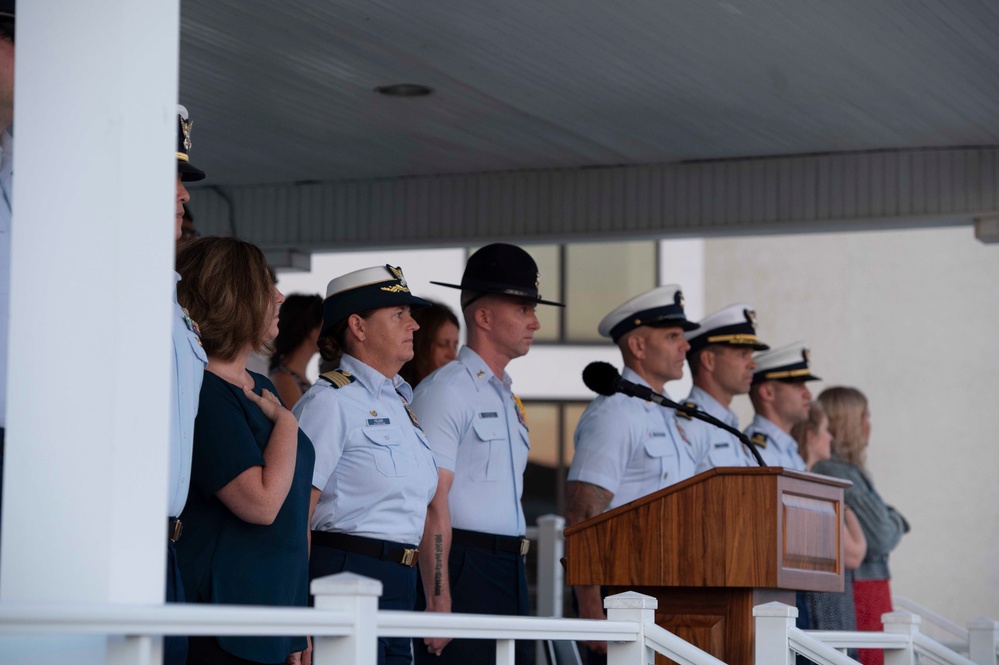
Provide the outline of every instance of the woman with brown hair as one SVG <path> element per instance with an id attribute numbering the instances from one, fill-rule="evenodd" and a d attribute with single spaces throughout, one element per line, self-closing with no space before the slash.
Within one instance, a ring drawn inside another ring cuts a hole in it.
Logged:
<path id="1" fill-rule="evenodd" d="M 810 622 L 807 628 L 815 630 L 839 630 L 852 631 L 857 630 L 853 589 L 854 571 L 862 562 L 866 554 L 867 546 L 863 531 L 855 514 L 850 508 L 845 507 L 842 536 L 844 545 L 844 592 L 803 592 L 803 598 Z M 808 419 L 793 426 L 790 435 L 797 441 L 799 453 L 809 470 L 815 470 L 821 463 L 831 458 L 832 436 L 828 430 L 829 420 L 821 403 L 813 401 L 810 405 Z"/>
<path id="2" fill-rule="evenodd" d="M 180 519 L 185 527 L 176 547 L 188 602 L 246 605 L 306 606 L 308 598 L 308 516 L 314 451 L 310 441 L 299 429 L 295 417 L 276 399 L 274 385 L 264 376 L 246 370 L 247 358 L 277 335 L 278 309 L 284 298 L 277 289 L 261 251 L 254 245 L 231 238 L 209 237 L 190 242 L 178 255 L 178 301 L 198 324 L 208 360 L 196 418 L 189 499 Z M 282 663 L 308 648 L 306 637 L 263 637 L 223 636 L 190 638 L 188 663 Z"/>
<path id="3" fill-rule="evenodd" d="M 854 574 L 853 587 L 857 629 L 863 631 L 882 631 L 881 615 L 892 611 L 888 557 L 909 529 L 908 523 L 900 513 L 885 503 L 874 487 L 865 466 L 866 451 L 871 433 L 870 414 L 867 399 L 859 390 L 849 387 L 833 387 L 822 392 L 818 399 L 828 417 L 830 432 L 832 436 L 832 458 L 815 463 L 814 472 L 849 480 L 854 484 L 844 492 L 846 504 L 856 515 L 867 543 L 866 555 Z M 884 652 L 878 649 L 864 649 L 859 651 L 863 665 L 882 665 Z"/>
<path id="4" fill-rule="evenodd" d="M 428 375 L 457 357 L 460 327 L 457 317 L 450 308 L 438 302 L 431 301 L 430 307 L 415 311 L 412 315 L 420 327 L 414 336 L 414 357 L 404 365 L 399 373 L 413 388 Z"/>
<path id="5" fill-rule="evenodd" d="M 322 308 L 322 299 L 320 295 L 289 294 L 279 310 L 278 334 L 273 342 L 273 350 L 269 365 L 269 377 L 277 388 L 278 396 L 289 410 L 312 385 L 306 378 L 306 369 L 313 356 L 318 352 L 317 342 L 323 321 Z"/>

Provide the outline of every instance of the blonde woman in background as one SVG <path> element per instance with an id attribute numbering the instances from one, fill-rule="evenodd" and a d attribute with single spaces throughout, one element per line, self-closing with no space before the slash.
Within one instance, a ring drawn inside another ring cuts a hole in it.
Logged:
<path id="1" fill-rule="evenodd" d="M 844 512 L 843 540 L 844 544 L 844 592 L 804 592 L 804 600 L 810 620 L 809 630 L 857 630 L 853 587 L 854 571 L 862 562 L 867 552 L 867 543 L 856 514 L 847 506 Z M 810 405 L 808 420 L 795 425 L 790 432 L 798 444 L 798 450 L 808 469 L 820 473 L 818 469 L 825 468 L 824 462 L 832 457 L 832 436 L 829 430 L 829 420 L 821 403 L 813 401 Z M 857 658 L 854 649 L 851 657 Z"/>
<path id="2" fill-rule="evenodd" d="M 909 529 L 908 523 L 900 513 L 884 501 L 876 490 L 865 466 L 866 453 L 871 431 L 870 412 L 867 399 L 859 390 L 849 387 L 832 387 L 822 392 L 817 399 L 827 414 L 832 440 L 832 458 L 815 463 L 814 472 L 849 480 L 854 484 L 844 492 L 847 506 L 855 513 L 867 543 L 867 551 L 861 563 L 854 572 L 853 587 L 857 629 L 863 631 L 882 631 L 881 615 L 892 611 L 890 584 L 889 555 Z M 860 660 L 865 665 L 883 665 L 883 649 L 865 649 L 860 651 Z"/>

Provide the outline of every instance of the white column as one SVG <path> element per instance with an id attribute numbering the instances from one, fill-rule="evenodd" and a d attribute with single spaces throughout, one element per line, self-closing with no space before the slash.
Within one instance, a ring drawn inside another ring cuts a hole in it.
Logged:
<path id="1" fill-rule="evenodd" d="M 12 234 L 11 314 L 0 600 L 161 603 L 164 595 L 167 438 L 169 399 L 170 343 L 179 12 L 179 1 L 96 0 L 84 3 L 33 0 L 19 3 L 16 52 L 14 199 Z M 101 639 L 81 641 L 95 646 L 74 653 L 74 663 L 96 662 L 107 643 Z M 60 640 L 40 642 L 37 662 L 47 662 Z"/>
<path id="2" fill-rule="evenodd" d="M 761 664 L 765 663 L 769 665 L 793 665 L 796 656 L 790 648 L 788 638 L 790 628 L 794 626 L 798 613 L 797 608 L 777 602 L 771 602 L 753 607 L 753 613 L 755 625 L 755 662 Z"/>
<path id="3" fill-rule="evenodd" d="M 377 622 L 378 600 L 383 590 L 382 582 L 352 573 L 341 573 L 312 580 L 310 591 L 315 597 L 315 605 L 317 609 L 346 611 L 350 613 L 354 620 L 353 634 L 348 637 L 315 637 L 313 643 L 314 651 L 313 662 L 317 665 L 369 665 L 377 661 Z"/>
<path id="4" fill-rule="evenodd" d="M 645 644 L 645 624 L 654 624 L 655 612 L 658 602 L 655 598 L 634 592 L 626 592 L 604 598 L 604 605 L 609 621 L 634 621 L 639 627 L 638 639 L 633 642 L 608 642 L 607 665 L 642 665 L 655 662 L 653 650 Z"/>

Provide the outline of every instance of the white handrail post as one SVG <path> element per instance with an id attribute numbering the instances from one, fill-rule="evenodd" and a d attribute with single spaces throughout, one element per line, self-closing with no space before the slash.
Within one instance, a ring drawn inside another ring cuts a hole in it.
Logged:
<path id="1" fill-rule="evenodd" d="M 547 514 L 537 518 L 537 616 L 548 617 L 563 617 L 563 607 L 564 572 L 560 562 L 564 553 L 564 543 L 562 532 L 566 521 L 562 516 Z M 540 665 L 546 662 L 546 642 L 539 639 L 536 643 L 536 662 Z"/>
<path id="2" fill-rule="evenodd" d="M 795 656 L 789 645 L 789 629 L 794 626 L 798 613 L 797 608 L 777 602 L 770 602 L 753 608 L 753 615 L 755 619 L 755 663 L 773 665 L 793 665 L 795 661 Z"/>
<path id="3" fill-rule="evenodd" d="M 902 634 L 909 636 L 909 641 L 906 647 L 899 649 L 884 649 L 884 665 L 912 665 L 916 662 L 915 657 L 914 638 L 920 629 L 921 618 L 917 615 L 906 611 L 899 611 L 883 614 L 881 618 L 885 633 Z"/>
<path id="4" fill-rule="evenodd" d="M 988 618 L 977 618 L 968 622 L 967 626 L 969 633 L 969 659 L 979 665 L 996 665 L 996 652 L 999 647 L 999 622 Z"/>
<path id="5" fill-rule="evenodd" d="M 655 598 L 634 592 L 627 592 L 608 597 L 603 601 L 609 621 L 629 621 L 637 623 L 639 630 L 638 637 L 635 642 L 608 642 L 607 665 L 644 665 L 654 662 L 654 654 L 651 647 L 646 646 L 645 633 L 645 624 L 654 624 L 655 610 L 659 604 Z"/>
<path id="6" fill-rule="evenodd" d="M 496 642 L 496 665 L 515 665 L 516 642 L 512 639 L 498 639 Z"/>
<path id="7" fill-rule="evenodd" d="M 161 638 L 148 635 L 130 636 L 111 635 L 108 639 L 107 665 L 157 665 L 162 662 Z"/>
<path id="8" fill-rule="evenodd" d="M 349 637 L 315 637 L 313 661 L 315 665 L 375 665 L 377 658 L 377 621 L 378 601 L 383 589 L 382 582 L 352 573 L 341 573 L 312 580 L 310 589 L 315 598 L 316 609 L 336 610 L 349 612 L 353 620 L 353 630 Z"/>
<path id="9" fill-rule="evenodd" d="M 562 617 L 564 573 L 560 561 L 564 552 L 564 544 L 562 533 L 566 520 L 561 516 L 549 514 L 539 517 L 537 521 L 538 533 L 537 607 L 537 616 Z"/>

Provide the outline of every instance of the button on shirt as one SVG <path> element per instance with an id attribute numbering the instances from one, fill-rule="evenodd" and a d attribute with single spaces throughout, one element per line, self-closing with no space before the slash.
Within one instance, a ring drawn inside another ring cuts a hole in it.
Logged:
<path id="1" fill-rule="evenodd" d="M 292 408 L 301 429 L 313 442 L 316 454 L 312 485 L 322 491 L 311 522 L 312 530 L 336 532 L 406 544 L 418 544 L 423 534 L 427 507 L 437 489 L 437 468 L 425 435 L 414 423 L 406 409 L 406 404 L 412 397 L 412 388 L 398 375 L 390 379 L 350 355 L 344 355 L 339 368 L 356 379 L 339 389 L 321 378 Z"/>
<path id="2" fill-rule="evenodd" d="M 177 301 L 175 288 L 173 294 L 173 315 L 172 338 L 174 354 L 174 367 L 171 376 L 171 416 L 170 429 L 168 517 L 178 517 L 183 510 L 187 499 L 191 475 L 194 421 L 197 414 L 207 357 L 202 347 L 198 333 L 194 329 L 194 323 L 184 312 Z M 182 278 L 175 272 L 175 284 Z"/>
<path id="3" fill-rule="evenodd" d="M 577 426 L 574 436 L 575 452 L 567 479 L 596 485 L 614 494 L 607 510 L 612 509 L 692 476 L 696 466 L 696 451 L 677 428 L 673 410 L 619 393 L 608 397 L 600 396 L 588 405 Z M 622 373 L 622 379 L 651 388 L 637 373 L 626 367 Z"/>
<path id="4" fill-rule="evenodd" d="M 423 380 L 416 389 L 413 406 L 426 432 L 439 466 L 454 472 L 454 481 L 449 496 L 452 527 L 500 535 L 523 536 L 526 526 L 521 502 L 523 480 L 529 449 L 528 429 L 511 389 L 512 381 L 506 371 L 499 379 L 476 352 L 466 346 L 459 351 L 458 357 Z"/>
<path id="5" fill-rule="evenodd" d="M 692 420 L 683 422 L 681 426 L 688 436 L 703 453 L 697 468 L 698 473 L 716 467 L 730 467 L 755 466 L 756 462 L 735 435 L 701 421 Z M 734 428 L 738 428 L 738 417 L 732 410 L 723 406 L 705 391 L 695 385 L 689 395 L 687 401 L 692 402 L 701 410 Z"/>
<path id="6" fill-rule="evenodd" d="M 757 446 L 761 456 L 768 466 L 778 466 L 790 469 L 805 471 L 807 467 L 799 454 L 797 442 L 789 435 L 768 419 L 760 415 L 756 414 L 749 427 L 745 430 L 745 434 L 752 439 L 754 435 L 761 433 L 766 436 L 767 443 L 765 447 Z"/>
<path id="7" fill-rule="evenodd" d="M 12 198 L 13 139 L 9 131 L 4 131 L 0 137 L 0 199 L 0 262 L 0 428 L 6 428 L 7 386 L 6 378 L 7 374 L 10 285 Z"/>

